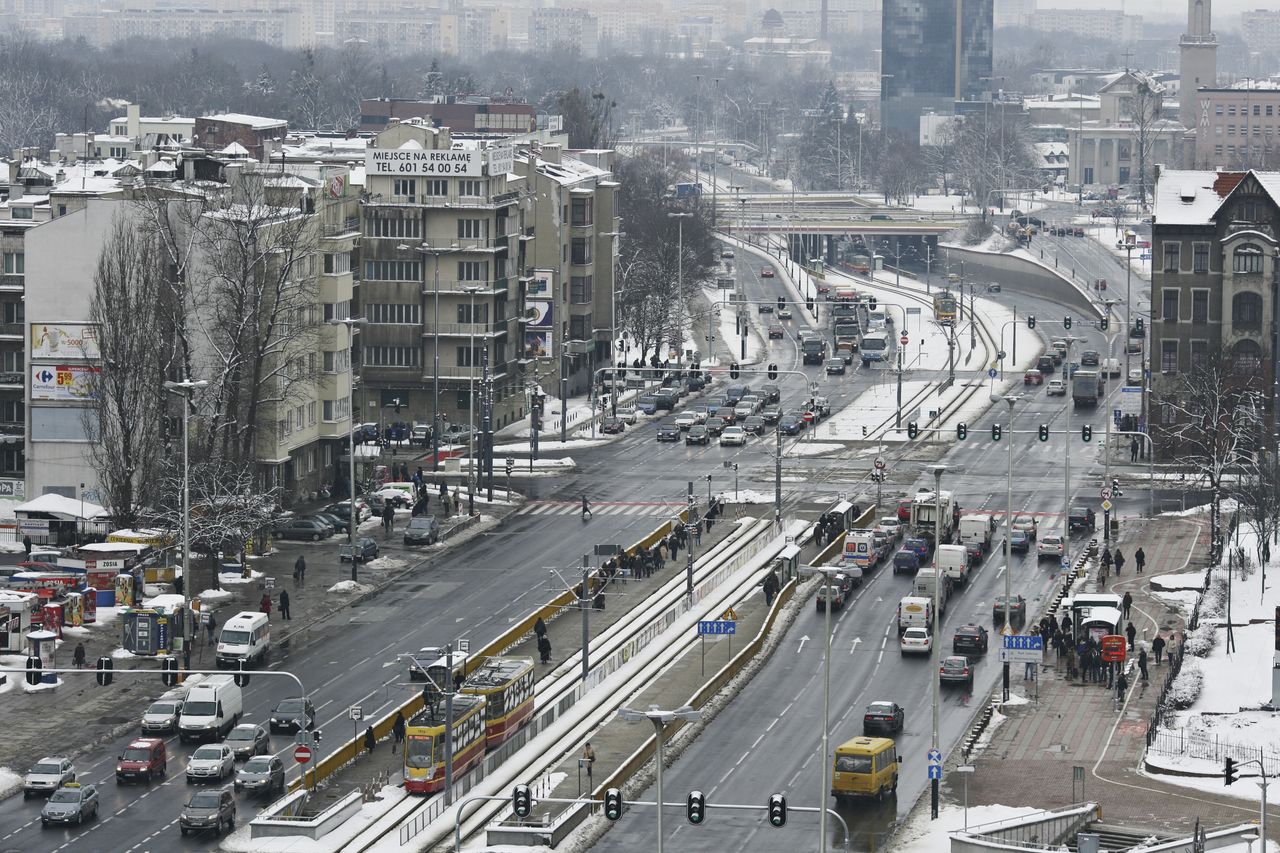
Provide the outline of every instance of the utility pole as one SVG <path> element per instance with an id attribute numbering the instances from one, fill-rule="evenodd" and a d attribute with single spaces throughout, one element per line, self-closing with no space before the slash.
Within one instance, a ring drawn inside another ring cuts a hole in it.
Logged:
<path id="1" fill-rule="evenodd" d="M 582 660 L 581 658 L 583 684 L 586 686 L 589 672 L 589 611 L 590 607 L 589 584 L 590 560 L 589 555 L 584 554 L 582 558 L 582 570 L 581 591 L 579 599 L 579 604 L 582 614 Z"/>
<path id="2" fill-rule="evenodd" d="M 1005 598 L 1003 635 L 1012 634 L 1011 617 L 1011 583 L 1012 561 L 1011 536 L 1013 512 L 1012 482 L 1013 478 L 1013 446 L 1015 433 L 1013 421 L 1013 411 L 1017 396 L 1007 394 L 1004 398 L 1008 406 L 1010 439 L 1007 449 L 1007 463 L 1008 467 L 1006 497 L 1005 542 Z M 1010 693 L 1010 662 L 1004 660 L 1002 674 L 1002 691 L 1003 701 L 1008 701 Z"/>
<path id="3" fill-rule="evenodd" d="M 939 615 L 941 585 L 945 580 L 937 559 L 938 550 L 941 545 L 942 515 L 941 481 L 946 468 L 945 464 L 932 466 L 935 483 L 935 520 L 934 559 L 935 575 L 932 619 L 931 655 L 932 667 L 932 750 L 940 750 L 940 680 L 939 676 L 941 643 L 939 637 L 941 621 Z M 937 820 L 939 812 L 940 790 L 940 779 L 932 779 L 930 783 L 931 787 L 931 818 Z"/>
<path id="4" fill-rule="evenodd" d="M 686 589 L 688 600 L 692 605 L 694 594 L 694 557 L 693 538 L 691 535 L 686 545 L 687 556 L 686 563 Z M 693 490 L 694 486 L 693 481 L 688 481 L 686 501 L 687 525 L 694 526 L 700 523 L 696 513 L 696 508 Z M 691 528 L 687 526 L 686 531 Z"/>
<path id="5" fill-rule="evenodd" d="M 780 429 L 775 429 L 776 442 L 775 465 L 775 486 L 774 519 L 776 528 L 781 532 L 782 474 L 782 434 Z"/>

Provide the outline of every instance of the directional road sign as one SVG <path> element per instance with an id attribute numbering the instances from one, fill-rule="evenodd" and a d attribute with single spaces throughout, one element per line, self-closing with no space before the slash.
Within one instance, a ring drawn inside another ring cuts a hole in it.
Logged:
<path id="1" fill-rule="evenodd" d="M 305 764 L 311 761 L 312 755 L 312 750 L 306 746 L 300 745 L 295 747 L 294 752 L 295 761 L 300 764 Z"/>
<path id="2" fill-rule="evenodd" d="M 1002 647 L 1000 651 L 1000 660 L 1004 662 L 1041 663 L 1043 659 L 1044 642 L 1042 637 L 1030 635 L 1002 636 Z"/>
<path id="3" fill-rule="evenodd" d="M 942 755 L 939 749 L 930 749 L 927 754 L 927 760 L 929 763 L 940 764 L 942 761 Z"/>
<path id="4" fill-rule="evenodd" d="M 988 369 L 988 374 L 989 378 L 996 378 L 998 371 L 994 368 Z"/>
<path id="5" fill-rule="evenodd" d="M 937 764 L 932 764 L 928 766 L 928 778 L 931 780 L 940 780 L 943 778 L 941 765 Z"/>
<path id="6" fill-rule="evenodd" d="M 698 622 L 698 636 L 711 635 L 732 635 L 736 634 L 736 622 L 725 620 L 707 620 Z"/>

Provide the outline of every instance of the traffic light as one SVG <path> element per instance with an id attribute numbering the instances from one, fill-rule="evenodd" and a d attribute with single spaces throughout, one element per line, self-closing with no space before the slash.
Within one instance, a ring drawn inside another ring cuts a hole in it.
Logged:
<path id="1" fill-rule="evenodd" d="M 1029 329 L 1034 329 L 1036 325 L 1036 319 L 1035 315 L 1027 315 L 1027 325 Z"/>
<path id="2" fill-rule="evenodd" d="M 767 368 L 767 375 L 770 380 L 777 380 L 779 371 L 776 363 L 770 363 Z"/>
<path id="3" fill-rule="evenodd" d="M 730 375 L 731 379 L 738 379 L 740 375 L 740 364 L 736 362 L 730 364 Z"/>
<path id="4" fill-rule="evenodd" d="M 535 398 L 535 402 L 531 405 L 531 425 L 533 430 L 541 430 L 543 427 L 543 414 L 544 410 L 541 401 Z"/>
<path id="5" fill-rule="evenodd" d="M 109 657 L 99 657 L 97 664 L 97 673 L 96 678 L 98 686 L 110 686 L 113 678 L 113 660 Z"/>
<path id="6" fill-rule="evenodd" d="M 1109 316 L 1103 316 L 1100 321 L 1099 326 L 1101 330 L 1105 331 L 1109 329 Z"/>
<path id="7" fill-rule="evenodd" d="M 967 423 L 962 422 L 957 425 L 957 440 L 967 440 Z"/>
<path id="8" fill-rule="evenodd" d="M 814 313 L 815 308 L 815 304 L 813 298 L 807 298 L 805 304 L 807 309 L 810 313 Z"/>
<path id="9" fill-rule="evenodd" d="M 1068 315 L 1064 317 L 1063 324 L 1064 328 L 1068 330 L 1072 328 L 1072 317 Z"/>
<path id="10" fill-rule="evenodd" d="M 319 744 L 322 740 L 322 729 L 315 729 L 311 734 L 312 739 L 315 744 Z"/>
<path id="11" fill-rule="evenodd" d="M 1229 786 L 1238 780 L 1238 772 L 1235 767 L 1235 760 L 1228 756 L 1225 760 L 1224 777 L 1225 785 Z"/>
<path id="12" fill-rule="evenodd" d="M 513 457 L 507 456 L 505 462 L 505 468 L 507 476 L 510 476 L 513 472 L 515 461 Z"/>
<path id="13" fill-rule="evenodd" d="M 992 437 L 992 440 L 997 442 L 1001 440 L 1002 434 L 1002 425 L 997 423 L 992 425 L 991 433 Z"/>
<path id="14" fill-rule="evenodd" d="M 687 804 L 687 817 L 690 823 L 697 825 L 701 824 L 705 818 L 705 795 L 700 791 L 693 791 L 688 795 Z"/>
<path id="15" fill-rule="evenodd" d="M 870 295 L 868 301 L 868 310 L 873 311 L 877 310 L 877 300 L 874 295 Z"/>
<path id="16" fill-rule="evenodd" d="M 1144 322 L 1143 318 L 1139 317 L 1135 319 L 1134 327 L 1135 331 L 1141 334 L 1144 332 Z"/>
<path id="17" fill-rule="evenodd" d="M 777 306 L 780 310 L 786 307 L 785 298 L 780 296 L 777 299 Z"/>
<path id="18" fill-rule="evenodd" d="M 610 788 L 606 790 L 604 800 L 604 815 L 608 820 L 615 821 L 619 819 L 622 813 L 623 803 L 621 791 L 616 788 Z"/>
<path id="19" fill-rule="evenodd" d="M 167 687 L 173 687 L 177 685 L 177 679 L 178 661 L 172 657 L 167 657 L 162 660 L 162 683 Z"/>
<path id="20" fill-rule="evenodd" d="M 35 656 L 28 656 L 26 660 L 26 684 L 34 686 L 40 683 L 42 675 L 42 663 L 39 657 Z"/>
<path id="21" fill-rule="evenodd" d="M 1039 427 L 1039 440 L 1046 443 L 1049 439 L 1049 424 L 1041 424 Z"/>
<path id="22" fill-rule="evenodd" d="M 785 797 L 780 794 L 774 794 L 770 796 L 768 804 L 769 820 L 772 826 L 777 827 L 781 827 L 785 826 L 787 819 L 787 806 Z"/>
<path id="23" fill-rule="evenodd" d="M 916 439 L 919 433 L 918 425 L 916 421 L 910 421 L 907 426 L 908 437 L 911 439 Z"/>
<path id="24" fill-rule="evenodd" d="M 250 679 L 250 673 L 246 671 L 245 661 L 242 660 L 237 662 L 237 670 L 233 675 L 233 679 L 235 684 L 240 687 L 248 686 Z"/>
<path id="25" fill-rule="evenodd" d="M 531 791 L 528 785 L 517 785 L 513 788 L 512 797 L 513 811 L 517 818 L 526 818 L 531 814 L 532 806 Z"/>
<path id="26" fill-rule="evenodd" d="M 1086 424 L 1082 426 L 1081 438 L 1085 442 L 1090 442 L 1092 438 L 1092 425 Z"/>

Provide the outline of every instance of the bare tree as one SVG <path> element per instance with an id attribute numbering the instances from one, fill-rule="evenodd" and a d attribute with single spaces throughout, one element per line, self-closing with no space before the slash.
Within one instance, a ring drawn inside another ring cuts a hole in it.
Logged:
<path id="1" fill-rule="evenodd" d="M 118 215 L 99 256 L 89 317 L 97 328 L 102 367 L 88 381 L 91 405 L 84 409 L 89 459 L 102 484 L 106 505 L 119 526 L 133 527 L 141 507 L 150 506 L 159 496 L 158 474 L 164 461 L 166 400 L 163 385 L 174 356 L 174 336 L 164 253 L 153 233 L 138 228 L 127 215 Z"/>
<path id="2" fill-rule="evenodd" d="M 1130 115 L 1132 142 L 1138 170 L 1137 176 L 1139 205 L 1142 210 L 1146 210 L 1151 167 L 1150 160 L 1153 148 L 1165 123 L 1161 118 L 1163 87 L 1154 83 L 1144 75 L 1137 75 L 1139 79 L 1130 103 Z"/>

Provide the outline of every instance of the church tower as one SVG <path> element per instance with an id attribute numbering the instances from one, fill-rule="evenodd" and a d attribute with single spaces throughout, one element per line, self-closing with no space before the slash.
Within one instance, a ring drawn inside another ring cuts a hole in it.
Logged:
<path id="1" fill-rule="evenodd" d="M 1211 27 L 1211 0 L 1188 0 L 1188 24 L 1186 33 L 1180 38 L 1180 69 L 1179 120 L 1191 133 L 1195 133 L 1200 125 L 1197 89 L 1216 86 L 1216 36 Z"/>

